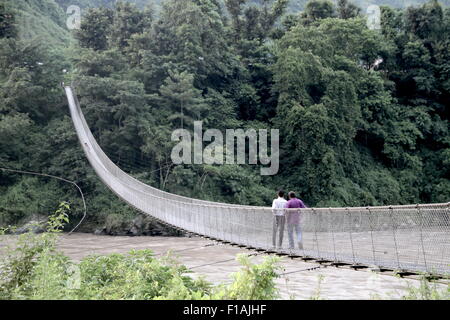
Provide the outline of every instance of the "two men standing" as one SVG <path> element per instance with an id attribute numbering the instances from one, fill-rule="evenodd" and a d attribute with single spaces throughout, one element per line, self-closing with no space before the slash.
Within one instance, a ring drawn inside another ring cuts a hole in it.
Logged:
<path id="1" fill-rule="evenodd" d="M 303 248 L 302 235 L 300 223 L 300 208 L 306 208 L 302 200 L 298 199 L 293 191 L 289 193 L 289 201 L 284 199 L 285 194 L 284 191 L 278 191 L 278 198 L 273 201 L 272 210 L 274 215 L 273 232 L 273 246 L 278 248 L 282 247 L 285 225 L 287 224 L 289 243 L 289 249 L 293 251 L 295 247 L 294 242 L 294 232 L 295 232 L 299 249 L 302 250 Z M 277 232 L 279 236 L 277 247 Z"/>

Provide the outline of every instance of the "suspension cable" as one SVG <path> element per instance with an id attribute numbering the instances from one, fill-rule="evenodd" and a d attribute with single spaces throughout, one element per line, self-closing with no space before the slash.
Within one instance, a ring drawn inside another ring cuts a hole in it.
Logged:
<path id="1" fill-rule="evenodd" d="M 74 182 L 61 177 L 51 175 L 47 174 L 19 170 L 4 168 L 0 167 L 0 170 L 10 172 L 22 174 L 23 174 L 46 177 L 55 179 L 74 185 L 78 190 L 81 196 L 83 202 L 84 210 L 84 214 L 81 220 L 80 221 L 73 230 L 68 233 L 68 235 L 71 235 L 82 223 L 85 219 L 87 215 L 87 208 L 84 195 L 80 187 Z"/>

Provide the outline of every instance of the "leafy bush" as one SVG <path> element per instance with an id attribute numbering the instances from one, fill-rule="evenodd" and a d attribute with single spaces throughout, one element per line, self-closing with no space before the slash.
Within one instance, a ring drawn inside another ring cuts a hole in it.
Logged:
<path id="1" fill-rule="evenodd" d="M 227 286 L 222 285 L 219 291 L 213 295 L 213 299 L 238 300 L 272 300 L 278 298 L 279 294 L 274 281 L 278 276 L 277 272 L 278 268 L 277 266 L 278 258 L 272 257 L 267 257 L 262 264 L 258 265 L 252 264 L 248 256 L 246 255 L 239 255 L 237 259 L 244 267 L 241 271 L 233 275 L 234 280 L 232 284 Z"/>
<path id="2" fill-rule="evenodd" d="M 57 235 L 63 228 L 65 223 L 68 223 L 68 212 L 71 208 L 64 201 L 54 215 L 50 216 L 47 225 L 47 232 L 41 235 L 36 235 L 30 232 L 19 236 L 15 248 L 8 248 L 5 258 L 0 263 L 0 299 L 10 299 L 33 296 L 36 288 L 31 285 L 36 282 L 40 270 L 48 274 L 53 269 L 42 269 L 43 263 L 53 264 L 58 260 L 66 260 L 59 254 L 55 250 Z M 3 234 L 7 229 L 2 229 Z"/>
<path id="3" fill-rule="evenodd" d="M 180 299 L 200 299 L 209 293 L 209 284 L 201 280 L 195 280 L 185 275 L 187 269 L 183 266 L 177 266 L 169 260 L 159 260 L 154 257 L 152 251 L 145 250 L 141 251 L 133 251 L 126 255 L 114 254 L 107 256 L 94 256 L 84 259 L 79 265 L 81 277 L 81 285 L 76 294 L 79 299 L 125 300 Z"/>
<path id="4" fill-rule="evenodd" d="M 441 289 L 435 284 L 433 284 L 424 277 L 421 279 L 421 284 L 419 288 L 412 287 L 411 285 L 408 285 L 408 294 L 402 297 L 405 300 L 450 300 L 450 285 L 448 285 L 446 289 Z"/>

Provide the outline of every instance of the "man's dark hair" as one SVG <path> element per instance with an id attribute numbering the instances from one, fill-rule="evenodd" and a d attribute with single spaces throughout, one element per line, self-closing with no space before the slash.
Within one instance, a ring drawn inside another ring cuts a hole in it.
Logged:
<path id="1" fill-rule="evenodd" d="M 289 195 L 290 200 L 291 199 L 295 199 L 296 197 L 296 196 L 295 192 L 290 192 Z"/>
<path id="2" fill-rule="evenodd" d="M 284 197 L 285 196 L 285 192 L 283 190 L 279 190 L 281 191 L 278 191 L 278 196 L 280 197 Z"/>

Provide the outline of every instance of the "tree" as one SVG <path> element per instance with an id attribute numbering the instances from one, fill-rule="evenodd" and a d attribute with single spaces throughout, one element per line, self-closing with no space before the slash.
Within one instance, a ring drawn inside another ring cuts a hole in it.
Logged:
<path id="1" fill-rule="evenodd" d="M 361 11 L 361 9 L 352 3 L 351 3 L 347 0 L 338 0 L 337 4 L 337 8 L 338 16 L 341 19 L 347 19 L 354 18 L 360 15 Z"/>
<path id="2" fill-rule="evenodd" d="M 201 120 L 201 114 L 207 109 L 200 91 L 194 87 L 194 76 L 185 72 L 178 73 L 176 72 L 169 72 L 169 77 L 165 80 L 165 84 L 161 86 L 160 91 L 163 107 L 171 111 L 171 115 L 169 116 L 169 120 L 179 122 L 182 129 L 186 126 L 193 128 L 194 121 Z"/>
<path id="3" fill-rule="evenodd" d="M 10 9 L 6 2 L 2 1 L 1 3 L 0 1 L 0 38 L 15 38 L 17 35 L 17 30 L 15 18 L 15 15 L 11 8 Z"/>
<path id="4" fill-rule="evenodd" d="M 287 8 L 288 2 L 287 0 L 263 0 L 260 6 L 250 5 L 248 0 L 225 0 L 225 4 L 231 17 L 234 38 L 237 45 L 240 41 L 250 41 L 255 40 L 262 41 L 273 36 L 274 34 L 276 24 L 281 17 L 285 14 Z"/>
<path id="5" fill-rule="evenodd" d="M 405 25 L 406 29 L 411 33 L 416 35 L 420 38 L 424 39 L 424 38 L 440 36 L 439 35 L 442 25 L 443 15 L 443 11 L 441 6 L 437 0 L 430 0 L 422 6 L 416 8 L 414 7 L 410 7 L 406 10 Z"/>
<path id="6" fill-rule="evenodd" d="M 335 16 L 335 7 L 331 1 L 325 0 L 312 0 L 307 3 L 305 10 L 301 15 L 301 19 L 303 24 L 307 25 L 315 22 L 322 19 L 329 18 Z"/>
<path id="7" fill-rule="evenodd" d="M 231 59 L 228 46 L 225 39 L 226 34 L 223 23 L 223 19 L 220 15 L 220 7 L 216 1 L 191 1 L 169 1 L 164 5 L 159 23 L 155 24 L 154 30 L 156 43 L 153 43 L 153 52 L 158 55 L 164 55 L 173 62 L 179 64 L 182 69 L 196 75 L 196 80 L 201 82 L 210 77 L 218 77 L 220 80 L 230 72 L 229 67 L 234 63 Z"/>
<path id="8" fill-rule="evenodd" d="M 101 7 L 103 8 L 96 8 L 90 9 L 84 14 L 80 29 L 75 31 L 75 37 L 79 42 L 81 47 L 86 48 L 90 48 L 94 50 L 106 50 L 108 47 L 108 39 L 110 38 L 112 30 L 111 27 L 113 24 L 113 11 L 110 9 Z"/>
<path id="9" fill-rule="evenodd" d="M 123 52 L 130 44 L 130 40 L 134 35 L 142 33 L 151 26 L 152 18 L 152 11 L 148 9 L 144 11 L 140 10 L 134 5 L 127 2 L 118 2 L 115 7 L 112 27 L 111 28 L 111 46 L 118 48 Z"/>

